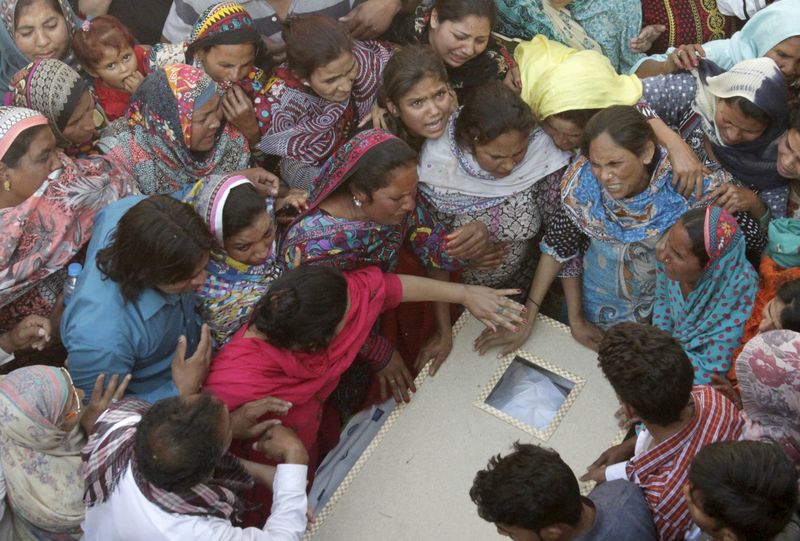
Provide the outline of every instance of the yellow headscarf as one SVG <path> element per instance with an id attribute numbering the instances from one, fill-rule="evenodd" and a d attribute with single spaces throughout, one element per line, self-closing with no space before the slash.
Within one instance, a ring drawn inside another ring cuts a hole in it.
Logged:
<path id="1" fill-rule="evenodd" d="M 606 56 L 592 50 L 578 51 L 537 34 L 531 41 L 521 43 L 515 48 L 514 56 L 521 72 L 522 86 L 521 97 L 532 109 L 537 119 L 541 121 L 554 114 L 570 110 L 604 108 L 614 105 L 635 105 L 642 97 L 642 84 L 639 78 L 633 75 L 618 75 Z"/>

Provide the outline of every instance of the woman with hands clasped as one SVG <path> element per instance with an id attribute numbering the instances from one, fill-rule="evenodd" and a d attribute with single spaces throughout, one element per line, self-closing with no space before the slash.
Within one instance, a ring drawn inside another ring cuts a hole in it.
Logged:
<path id="1" fill-rule="evenodd" d="M 51 540 L 78 539 L 82 536 L 81 525 L 84 516 L 83 485 L 79 473 L 81 461 L 80 452 L 98 417 L 109 405 L 123 396 L 131 375 L 121 378 L 115 374 L 107 381 L 103 373 L 95 381 L 92 400 L 84 407 L 82 391 L 75 387 L 66 369 L 38 365 L 16 369 L 0 381 L 0 485 L 0 504 L 0 535 L 8 531 L 13 539 L 30 540 Z"/>
<path id="2" fill-rule="evenodd" d="M 319 452 L 318 434 L 322 425 L 325 402 L 362 349 L 381 313 L 403 302 L 433 301 L 462 304 L 489 328 L 495 330 L 500 327 L 513 331 L 524 322 L 524 306 L 507 299 L 506 295 L 519 294 L 518 290 L 493 290 L 485 287 L 457 284 L 413 276 L 384 273 L 377 267 L 369 267 L 343 273 L 336 268 L 304 265 L 289 271 L 273 282 L 268 292 L 258 305 L 249 324 L 242 327 L 222 349 L 211 366 L 205 387 L 235 411 L 243 403 L 266 396 L 275 396 L 293 404 L 282 423 L 298 432 L 311 457 L 311 471 L 316 465 Z M 247 442 L 237 443 L 231 449 L 238 456 L 251 460 L 264 461 Z M 406 386 L 415 391 L 413 383 L 392 378 L 387 382 L 398 401 L 406 396 Z M 257 494 L 253 501 L 264 501 L 265 494 Z"/>

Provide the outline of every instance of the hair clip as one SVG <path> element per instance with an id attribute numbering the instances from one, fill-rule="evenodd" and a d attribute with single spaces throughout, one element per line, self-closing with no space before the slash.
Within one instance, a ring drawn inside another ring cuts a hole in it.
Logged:
<path id="1" fill-rule="evenodd" d="M 87 17 L 81 24 L 81 31 L 86 32 L 90 31 L 91 27 L 91 22 L 92 18 L 88 16 Z"/>

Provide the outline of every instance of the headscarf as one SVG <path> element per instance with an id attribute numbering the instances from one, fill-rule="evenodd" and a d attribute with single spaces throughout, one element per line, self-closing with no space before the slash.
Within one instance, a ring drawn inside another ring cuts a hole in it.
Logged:
<path id="1" fill-rule="evenodd" d="M 800 0 L 780 0 L 769 5 L 755 14 L 742 28 L 728 39 L 718 39 L 702 44 L 707 59 L 713 62 L 723 69 L 729 69 L 741 61 L 765 56 L 767 52 L 781 42 L 789 38 L 800 35 L 800 27 L 796 24 L 800 17 Z M 644 61 L 651 60 L 663 62 L 667 60 L 667 54 L 671 53 L 673 49 L 669 49 L 666 54 L 653 55 L 643 58 L 630 69 L 628 73 L 634 73 Z"/>
<path id="2" fill-rule="evenodd" d="M 638 77 L 630 75 L 619 75 L 611 64 L 607 57 L 593 50 L 576 50 L 540 35 L 530 41 L 519 44 L 514 51 L 514 56 L 519 66 L 522 82 L 521 97 L 532 109 L 537 118 L 542 121 L 554 114 L 572 110 L 605 108 L 614 105 L 635 105 L 642 97 L 642 83 Z"/>
<path id="3" fill-rule="evenodd" d="M 0 0 L 0 18 L 3 22 L 0 26 L 0 52 L 0 88 L 6 89 L 14 74 L 31 62 L 19 50 L 14 40 L 15 26 L 15 16 L 18 0 Z M 56 0 L 66 21 L 70 43 L 76 27 L 76 18 L 67 0 Z M 80 67 L 70 47 L 62 60 L 69 65 L 76 69 Z"/>
<path id="4" fill-rule="evenodd" d="M 199 181 L 183 200 L 192 206 L 205 222 L 216 239 L 219 247 L 212 250 L 207 269 L 207 278 L 197 294 L 201 317 L 208 324 L 217 344 L 222 345 L 243 324 L 247 321 L 255 305 L 267 291 L 271 282 L 281 275 L 281 269 L 276 260 L 276 247 L 274 242 L 266 261 L 258 265 L 248 265 L 234 259 L 224 251 L 223 212 L 226 201 L 232 190 L 239 186 L 252 183 L 241 175 L 212 175 Z M 274 198 L 265 197 L 265 209 L 274 223 Z"/>
<path id="5" fill-rule="evenodd" d="M 497 30 L 508 37 L 524 39 L 540 35 L 579 50 L 591 50 L 602 52 L 600 45 L 573 19 L 571 9 L 553 7 L 549 0 L 497 0 L 498 18 Z M 570 8 L 576 3 L 572 1 Z"/>
<path id="6" fill-rule="evenodd" d="M 171 193 L 196 182 L 196 179 L 215 173 L 230 172 L 248 167 L 250 157 L 249 146 L 245 137 L 227 122 L 221 128 L 214 147 L 200 157 L 190 150 L 192 115 L 219 92 L 218 87 L 208 75 L 196 68 L 182 64 L 173 64 L 158 70 L 147 76 L 132 97 L 127 117 L 130 130 L 112 138 L 100 140 L 100 145 L 112 158 L 131 164 L 142 194 Z"/>
<path id="7" fill-rule="evenodd" d="M 139 470 L 135 455 L 136 432 L 142 417 L 152 405 L 147 402 L 134 398 L 126 398 L 111 406 L 97 421 L 87 444 L 80 454 L 84 464 L 83 473 L 86 488 L 84 498 L 86 506 L 90 507 L 106 501 L 111 495 L 130 464 L 137 487 L 146 499 L 167 513 L 179 515 L 210 516 L 229 521 L 236 521 L 238 513 L 242 511 L 242 503 L 237 496 L 238 493 L 251 487 L 253 480 L 245 471 L 238 459 L 226 453 L 214 470 L 213 479 L 197 484 L 179 493 L 164 490 L 147 481 Z"/>
<path id="8" fill-rule="evenodd" d="M 718 207 L 707 207 L 704 227 L 705 249 L 709 259 L 698 282 L 684 300 L 680 283 L 667 277 L 663 263 L 659 262 L 656 280 L 656 300 L 653 313 L 653 325 L 671 333 L 681 344 L 694 366 L 696 384 L 709 384 L 711 373 L 726 374 L 732 365 L 732 353 L 739 345 L 745 323 L 750 315 L 758 286 L 758 275 L 745 257 L 745 239 L 734 217 L 728 212 Z"/>
<path id="9" fill-rule="evenodd" d="M 773 441 L 780 445 L 796 466 L 800 467 L 800 334 L 789 330 L 773 330 L 757 335 L 746 344 L 736 363 L 736 368 L 745 419 L 744 439 Z"/>
<path id="10" fill-rule="evenodd" d="M 60 60 L 44 59 L 31 63 L 14 75 L 10 85 L 10 91 L 6 96 L 6 103 L 37 110 L 48 118 L 58 146 L 65 149 L 68 155 L 77 155 L 81 148 L 91 147 L 93 140 L 77 144 L 65 138 L 62 133 L 81 98 L 90 88 L 82 77 L 72 68 Z M 94 118 L 96 128 L 104 127 L 106 120 L 102 108 L 95 102 Z"/>
<path id="11" fill-rule="evenodd" d="M 30 197 L 15 207 L 0 209 L 0 229 L 3 233 L 0 249 L 0 307 L 4 307 L 36 287 L 38 283 L 64 268 L 89 240 L 97 213 L 108 204 L 136 191 L 132 177 L 106 158 L 97 156 L 82 160 L 73 160 L 61 154 L 62 169 L 50 175 Z M 0 107 L 0 156 L 21 132 L 20 126 L 47 124 L 47 119 L 30 110 L 14 107 Z M 31 308 L 42 308 L 41 303 L 32 303 Z"/>
<path id="12" fill-rule="evenodd" d="M 694 194 L 686 198 L 674 188 L 672 183 L 673 171 L 665 150 L 659 148 L 657 165 L 647 188 L 639 194 L 623 199 L 613 199 L 592 172 L 589 160 L 584 156 L 579 156 L 566 172 L 562 180 L 562 199 L 566 213 L 577 226 L 589 237 L 599 241 L 619 243 L 632 243 L 659 236 L 672 226 L 690 208 L 698 204 Z M 723 172 L 716 172 L 704 178 L 704 196 L 700 203 L 706 202 L 709 193 L 722 184 L 730 177 Z"/>
<path id="13" fill-rule="evenodd" d="M 280 253 L 285 267 L 292 268 L 294 255 L 299 249 L 303 256 L 303 264 L 333 265 L 343 270 L 347 270 L 372 265 L 380 266 L 385 272 L 391 272 L 397 267 L 401 245 L 408 240 L 416 255 L 427 267 L 454 270 L 460 268 L 461 262 L 446 255 L 445 242 L 446 232 L 441 224 L 434 222 L 429 213 L 419 204 L 403 223 L 398 225 L 387 225 L 369 221 L 339 219 L 321 211 L 320 205 L 369 160 L 368 152 L 380 145 L 395 146 L 405 146 L 404 142 L 390 133 L 380 130 L 364 130 L 348 141 L 326 162 L 311 186 L 308 202 L 308 209 L 299 215 L 288 228 L 281 244 Z"/>
<path id="14" fill-rule="evenodd" d="M 528 147 L 524 158 L 506 177 L 498 178 L 481 169 L 472 153 L 462 148 L 456 140 L 455 127 L 460 110 L 449 118 L 447 133 L 437 139 L 427 141 L 423 148 L 418 168 L 420 183 L 420 189 L 436 208 L 451 213 L 469 212 L 495 206 L 514 194 L 525 191 L 542 179 L 568 165 L 571 155 L 557 148 L 550 137 L 540 128 L 534 129 L 529 136 Z"/>
<path id="15" fill-rule="evenodd" d="M 222 2 L 211 5 L 202 13 L 192 29 L 187 41 L 186 56 L 186 63 L 191 64 L 197 51 L 216 45 L 254 43 L 258 44 L 262 41 L 251 17 L 244 7 L 235 2 Z"/>
<path id="16" fill-rule="evenodd" d="M 767 254 L 778 264 L 785 269 L 796 267 L 800 267 L 800 218 L 779 218 L 770 221 L 768 229 L 768 237 Z"/>
<path id="17" fill-rule="evenodd" d="M 726 72 L 710 61 L 701 61 L 700 66 L 692 72 L 697 82 L 697 92 L 691 108 L 701 116 L 703 129 L 720 164 L 738 179 L 761 190 L 775 188 L 786 184 L 787 179 L 781 177 L 777 170 L 778 139 L 787 130 L 789 121 L 788 92 L 784 78 L 774 61 L 765 57 L 742 61 Z M 743 97 L 765 112 L 770 119 L 769 125 L 761 136 L 752 141 L 729 145 L 723 144 L 715 119 L 718 99 L 734 97 Z"/>
<path id="18" fill-rule="evenodd" d="M 0 461 L 7 485 L 8 499 L 14 518 L 15 539 L 34 541 L 50 539 L 80 538 L 84 507 L 82 499 L 83 485 L 79 472 L 81 462 L 80 450 L 85 441 L 80 425 L 69 432 L 61 430 L 66 406 L 70 402 L 71 390 L 63 369 L 47 366 L 31 366 L 15 370 L 0 381 Z"/>

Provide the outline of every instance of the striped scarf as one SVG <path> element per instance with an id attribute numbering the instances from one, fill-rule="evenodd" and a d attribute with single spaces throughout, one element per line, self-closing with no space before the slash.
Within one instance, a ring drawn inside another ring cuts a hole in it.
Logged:
<path id="1" fill-rule="evenodd" d="M 252 487 L 253 481 L 236 458 L 229 454 L 225 455 L 215 469 L 213 479 L 180 492 L 171 492 L 157 487 L 146 480 L 138 469 L 134 452 L 136 431 L 143 415 L 150 407 L 150 403 L 134 398 L 127 398 L 111 406 L 97 422 L 87 444 L 80 454 L 85 467 L 84 473 L 85 485 L 84 501 L 88 507 L 102 503 L 108 499 L 130 464 L 137 487 L 146 499 L 166 512 L 181 515 L 211 516 L 228 520 L 236 520 L 237 516 L 244 508 L 236 494 Z"/>

